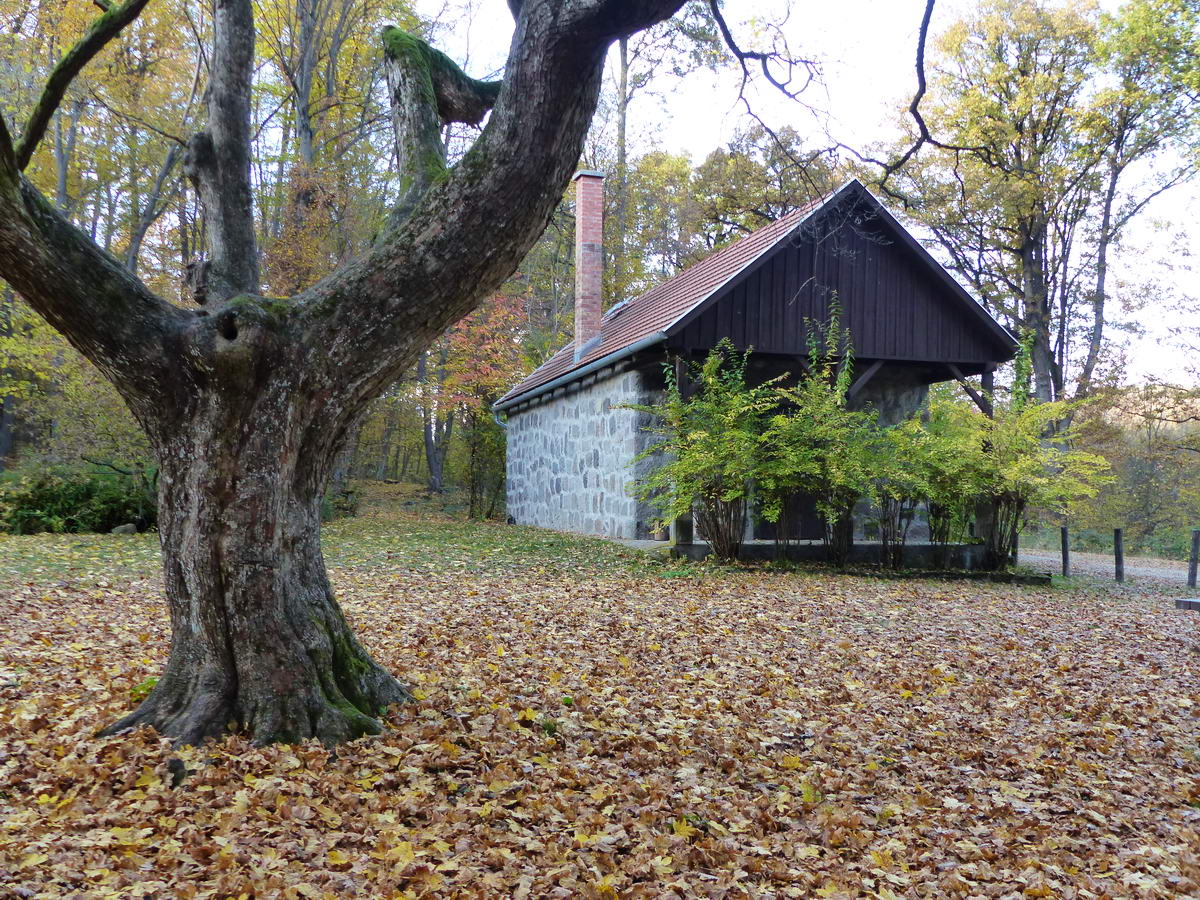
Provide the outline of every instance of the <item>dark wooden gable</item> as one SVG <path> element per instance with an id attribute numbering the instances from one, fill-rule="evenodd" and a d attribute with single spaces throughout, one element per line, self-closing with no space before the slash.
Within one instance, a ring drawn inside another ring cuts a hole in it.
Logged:
<path id="1" fill-rule="evenodd" d="M 807 325 L 827 321 L 835 295 L 841 306 L 844 326 L 850 330 L 855 355 L 860 359 L 929 363 L 954 363 L 967 373 L 979 373 L 1013 357 L 1014 343 L 863 188 L 815 212 L 795 233 L 670 328 L 668 342 L 673 350 L 702 352 L 727 336 L 740 348 L 752 347 L 758 354 L 802 355 L 807 352 Z"/>

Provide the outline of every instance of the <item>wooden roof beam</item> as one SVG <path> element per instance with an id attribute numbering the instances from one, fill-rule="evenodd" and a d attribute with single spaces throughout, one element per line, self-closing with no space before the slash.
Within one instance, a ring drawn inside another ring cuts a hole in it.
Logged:
<path id="1" fill-rule="evenodd" d="M 852 400 L 867 384 L 879 371 L 883 365 L 883 360 L 876 360 L 853 381 L 847 392 L 847 400 Z"/>
<path id="2" fill-rule="evenodd" d="M 994 414 L 994 408 L 990 398 L 980 393 L 967 381 L 959 367 L 953 363 L 948 363 L 947 367 L 956 380 L 968 394 L 980 410 L 991 419 Z"/>

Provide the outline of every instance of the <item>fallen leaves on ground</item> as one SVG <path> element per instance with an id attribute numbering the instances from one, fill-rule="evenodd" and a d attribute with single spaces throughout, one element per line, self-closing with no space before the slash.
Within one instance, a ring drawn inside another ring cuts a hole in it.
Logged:
<path id="1" fill-rule="evenodd" d="M 1200 636 L 1197 615 L 1174 611 L 1163 599 L 993 585 L 662 567 L 608 545 L 523 529 L 376 515 L 333 528 L 333 579 L 354 626 L 371 652 L 412 684 L 419 703 L 393 711 L 387 734 L 329 751 L 317 744 L 252 748 L 239 738 L 176 751 L 150 731 L 100 741 L 94 732 L 131 707 L 130 691 L 159 669 L 169 633 L 157 582 L 118 553 L 119 571 L 64 577 L 57 563 L 0 591 L 0 887 L 19 897 L 258 897 L 309 898 L 458 896 L 1053 897 L 1195 896 L 1200 893 Z"/>

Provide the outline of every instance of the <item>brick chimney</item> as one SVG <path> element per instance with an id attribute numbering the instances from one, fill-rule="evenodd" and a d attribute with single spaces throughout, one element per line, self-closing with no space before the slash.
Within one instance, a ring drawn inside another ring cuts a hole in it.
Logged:
<path id="1" fill-rule="evenodd" d="M 602 312 L 603 238 L 603 189 L 604 175 L 598 171 L 582 170 L 573 177 L 576 187 L 576 267 L 574 354 L 576 362 L 585 354 L 585 345 L 600 335 Z"/>

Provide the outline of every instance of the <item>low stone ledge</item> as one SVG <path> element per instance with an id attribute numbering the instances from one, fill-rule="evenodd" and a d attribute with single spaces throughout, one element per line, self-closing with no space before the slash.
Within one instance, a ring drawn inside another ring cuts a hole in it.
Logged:
<path id="1" fill-rule="evenodd" d="M 1200 599 L 1196 598 L 1176 598 L 1175 603 L 1176 609 L 1195 611 L 1200 611 Z"/>

